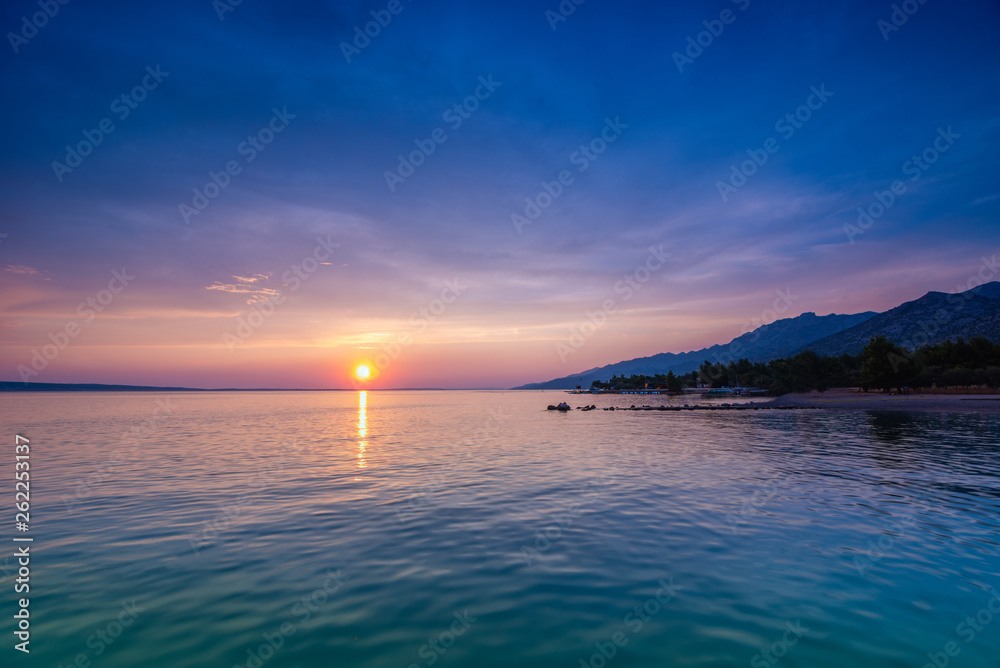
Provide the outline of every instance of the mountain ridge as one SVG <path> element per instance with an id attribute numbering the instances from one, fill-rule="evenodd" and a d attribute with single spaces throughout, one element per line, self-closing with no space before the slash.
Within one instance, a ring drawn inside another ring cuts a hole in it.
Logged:
<path id="1" fill-rule="evenodd" d="M 932 291 L 917 299 L 906 302 L 855 326 L 807 344 L 802 348 L 827 356 L 859 353 L 870 337 L 881 335 L 908 349 L 949 340 L 979 336 L 995 341 L 1000 340 L 1000 282 L 993 281 L 960 293 L 949 293 Z"/>
<path id="2" fill-rule="evenodd" d="M 854 314 L 833 314 L 818 316 L 812 311 L 794 317 L 780 319 L 735 338 L 728 343 L 680 353 L 660 353 L 601 366 L 547 381 L 526 384 L 512 389 L 572 389 L 579 386 L 587 390 L 594 380 L 608 381 L 612 375 L 684 373 L 696 370 L 703 361 L 728 363 L 743 358 L 756 362 L 766 362 L 810 350 L 822 355 L 858 354 L 870 337 L 881 334 L 907 348 L 963 337 L 980 336 L 1000 342 L 1000 282 L 993 281 L 960 293 L 931 292 L 881 313 L 870 311 Z"/>
<path id="3" fill-rule="evenodd" d="M 801 348 L 803 340 L 810 342 L 855 325 L 878 314 L 874 311 L 855 314 L 833 314 L 818 316 L 811 311 L 792 318 L 780 319 L 737 337 L 728 343 L 680 353 L 663 353 L 622 361 L 544 382 L 527 384 L 512 389 L 572 389 L 579 385 L 588 389 L 593 380 L 607 380 L 613 375 L 652 374 L 672 372 L 681 374 L 696 370 L 704 360 L 727 362 L 731 359 L 747 358 L 753 361 L 764 361 L 792 354 Z"/>

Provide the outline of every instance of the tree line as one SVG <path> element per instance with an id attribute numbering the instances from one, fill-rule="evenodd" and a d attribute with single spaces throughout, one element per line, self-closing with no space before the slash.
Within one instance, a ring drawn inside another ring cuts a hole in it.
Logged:
<path id="1" fill-rule="evenodd" d="M 978 386 L 1000 388 L 1000 345 L 981 337 L 951 341 L 923 346 L 912 352 L 880 336 L 872 337 L 859 355 L 822 356 L 808 350 L 793 356 L 766 362 L 752 363 L 745 358 L 727 363 L 704 361 L 697 370 L 686 374 L 624 375 L 614 375 L 608 382 L 594 381 L 591 386 L 596 389 L 639 390 L 646 388 L 680 392 L 686 387 L 705 386 L 715 388 L 740 386 L 761 388 L 776 396 L 790 392 L 824 391 L 834 387 L 859 387 L 865 391 L 876 390 L 887 392 L 904 388 L 957 387 L 968 388 Z"/>

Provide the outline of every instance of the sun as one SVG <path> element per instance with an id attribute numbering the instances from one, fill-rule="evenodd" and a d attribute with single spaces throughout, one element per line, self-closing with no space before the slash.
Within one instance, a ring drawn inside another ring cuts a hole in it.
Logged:
<path id="1" fill-rule="evenodd" d="M 370 367 L 366 364 L 359 364 L 355 369 L 355 376 L 360 380 L 366 380 L 370 378 L 372 372 Z"/>

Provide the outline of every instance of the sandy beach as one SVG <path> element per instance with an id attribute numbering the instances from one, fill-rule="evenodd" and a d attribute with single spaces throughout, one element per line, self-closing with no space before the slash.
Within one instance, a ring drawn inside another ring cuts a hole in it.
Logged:
<path id="1" fill-rule="evenodd" d="M 904 395 L 889 395 L 878 392 L 860 392 L 854 389 L 835 389 L 824 392 L 792 393 L 777 398 L 770 404 L 775 406 L 788 405 L 835 409 L 903 410 L 914 411 L 977 411 L 1000 412 L 1000 395 L 978 394 L 926 394 L 916 393 Z"/>

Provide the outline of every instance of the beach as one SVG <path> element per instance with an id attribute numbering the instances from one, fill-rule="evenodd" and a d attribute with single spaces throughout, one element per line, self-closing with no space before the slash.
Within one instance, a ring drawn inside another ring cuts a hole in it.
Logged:
<path id="1" fill-rule="evenodd" d="M 866 393 L 853 389 L 833 389 L 825 392 L 791 393 L 777 398 L 768 405 L 775 406 L 788 406 L 836 409 L 898 410 L 913 411 L 978 411 L 1000 412 L 1000 394 L 933 394 L 915 393 L 902 395 L 888 394 L 876 391 Z"/>

